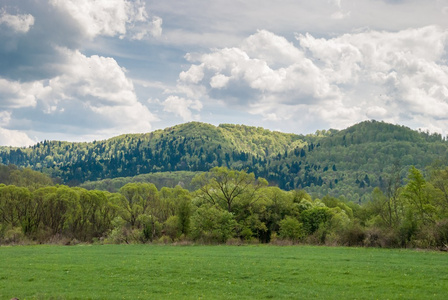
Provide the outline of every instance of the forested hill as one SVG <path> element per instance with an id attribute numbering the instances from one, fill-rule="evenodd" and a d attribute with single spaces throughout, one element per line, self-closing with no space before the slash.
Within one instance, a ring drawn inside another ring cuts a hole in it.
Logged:
<path id="1" fill-rule="evenodd" d="M 216 166 L 224 166 L 235 169 L 246 169 L 284 189 L 304 188 L 310 193 L 342 195 L 355 200 L 368 193 L 376 186 L 386 188 L 389 178 L 398 171 L 403 179 L 411 164 L 421 169 L 437 161 L 444 164 L 448 159 L 448 143 L 438 134 L 430 134 L 414 131 L 406 127 L 374 121 L 366 121 L 340 131 L 334 130 L 321 130 L 312 135 L 299 135 L 274 132 L 258 127 L 224 124 L 217 127 L 208 124 L 193 122 L 179 125 L 145 134 L 132 134 L 122 135 L 108 140 L 89 143 L 74 143 L 58 141 L 45 141 L 27 148 L 0 147 L 0 159 L 3 164 L 12 164 L 22 167 L 28 167 L 48 174 L 67 184 L 76 185 L 86 181 L 95 181 L 108 178 L 125 177 L 157 172 L 188 171 L 206 171 Z"/>

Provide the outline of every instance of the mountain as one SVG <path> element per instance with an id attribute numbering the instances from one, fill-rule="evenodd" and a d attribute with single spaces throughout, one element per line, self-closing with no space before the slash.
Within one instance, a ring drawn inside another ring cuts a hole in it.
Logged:
<path id="1" fill-rule="evenodd" d="M 435 162 L 446 164 L 448 160 L 448 143 L 441 135 L 414 131 L 406 127 L 374 121 L 366 121 L 342 130 L 322 130 L 310 135 L 300 135 L 283 133 L 250 126 L 225 124 L 217 126 L 196 122 L 187 123 L 144 134 L 126 134 L 106 140 L 87 143 L 76 143 L 57 141 L 45 141 L 27 148 L 0 147 L 0 160 L 3 165 L 13 164 L 22 167 L 27 167 L 47 174 L 68 185 L 78 185 L 84 182 L 154 173 L 169 172 L 187 171 L 191 172 L 206 171 L 215 166 L 223 166 L 236 169 L 246 169 L 286 190 L 301 188 L 317 195 L 331 194 L 336 196 L 343 195 L 349 199 L 359 201 L 376 186 L 385 189 L 389 178 L 398 171 L 403 179 L 412 164 L 421 169 Z"/>

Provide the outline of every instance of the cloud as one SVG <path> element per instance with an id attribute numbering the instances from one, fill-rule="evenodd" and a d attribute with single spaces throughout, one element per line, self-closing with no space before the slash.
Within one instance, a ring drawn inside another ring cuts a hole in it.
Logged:
<path id="1" fill-rule="evenodd" d="M 162 34 L 162 26 L 163 20 L 159 17 L 155 16 L 149 23 L 144 26 L 134 27 L 139 29 L 138 30 L 134 30 L 134 32 L 132 35 L 131 39 L 137 40 L 141 40 L 148 34 L 155 37 L 160 37 Z"/>
<path id="2" fill-rule="evenodd" d="M 145 3 L 139 0 L 135 1 L 117 0 L 99 0 L 95 1 L 85 0 L 50 0 L 51 4 L 69 14 L 73 19 L 77 21 L 87 36 L 93 38 L 99 35 L 110 36 L 119 36 L 123 39 L 130 31 L 131 38 L 141 40 L 148 34 L 155 36 L 160 36 L 162 31 L 161 26 L 163 20 L 159 17 L 150 18 L 145 8 Z"/>
<path id="3" fill-rule="evenodd" d="M 282 35 L 288 38 L 293 31 L 311 32 L 315 36 L 336 36 L 362 28 L 368 27 L 373 30 L 399 31 L 408 28 L 416 28 L 434 24 L 447 29 L 448 21 L 446 14 L 447 1 L 443 0 L 432 1 L 430 5 L 425 1 L 384 0 L 377 1 L 367 0 L 345 1 L 331 0 L 309 1 L 299 1 L 285 0 L 277 3 L 270 0 L 251 0 L 239 1 L 217 0 L 212 1 L 191 0 L 187 1 L 177 1 L 174 9 L 171 1 L 151 1 L 151 8 L 164 18 L 164 41 L 168 43 L 190 51 L 197 51 L 190 49 L 202 47 L 202 49 L 231 47 L 258 29 L 262 29 Z"/>
<path id="4" fill-rule="evenodd" d="M 3 130 L 22 132 L 30 137 L 71 139 L 103 138 L 120 133 L 148 131 L 158 118 L 163 118 L 157 126 L 169 126 L 177 120 L 203 120 L 246 123 L 299 132 L 331 127 L 341 128 L 361 120 L 375 118 L 423 129 L 425 123 L 447 133 L 446 107 L 447 97 L 446 30 L 448 23 L 446 16 L 447 1 L 438 1 L 430 5 L 423 1 L 376 1 L 366 0 L 284 1 L 279 5 L 267 0 L 230 2 L 222 0 L 208 1 L 168 1 L 128 0 L 3 0 L 0 10 L 0 126 Z M 162 100 L 146 102 L 148 98 Z"/>
<path id="5" fill-rule="evenodd" d="M 119 65 L 115 59 L 106 55 L 84 54 L 89 44 L 104 36 L 111 38 L 117 37 L 138 40 L 151 36 L 160 36 L 162 31 L 162 18 L 155 16 L 150 16 L 143 1 L 113 0 L 109 1 L 101 0 L 95 1 L 25 0 L 18 2 L 9 0 L 8 12 L 0 11 L 0 102 L 0 124 L 3 144 L 9 141 L 11 145 L 25 145 L 32 140 L 27 137 L 31 134 L 48 138 L 48 134 L 55 136 L 71 136 L 78 140 L 84 137 L 104 138 L 119 134 L 131 132 L 146 132 L 152 129 L 151 123 L 159 119 L 150 112 L 147 105 L 141 103 L 136 94 L 133 82 L 128 77 L 128 71 Z M 11 138 L 16 134 L 17 140 Z"/>
<path id="6" fill-rule="evenodd" d="M 26 133 L 16 130 L 10 130 L 6 128 L 11 122 L 11 111 L 0 111 L 0 146 L 10 146 L 19 147 L 28 146 L 36 143 L 37 142 L 31 139 Z"/>
<path id="7" fill-rule="evenodd" d="M 198 120 L 199 116 L 193 114 L 191 110 L 201 111 L 202 107 L 202 103 L 200 101 L 187 99 L 176 96 L 169 96 L 162 104 L 164 108 L 164 111 L 169 112 L 181 117 L 185 121 Z"/>
<path id="8" fill-rule="evenodd" d="M 60 51 L 64 52 L 67 58 L 67 62 L 63 67 L 62 75 L 52 78 L 49 83 L 54 96 L 50 99 L 88 98 L 92 98 L 96 100 L 89 105 L 115 105 L 124 102 L 131 103 L 137 101 L 134 91 L 133 83 L 125 75 L 125 69 L 121 68 L 113 58 L 94 55 L 88 57 L 77 51 L 71 51 L 67 49 L 61 49 Z"/>
<path id="9" fill-rule="evenodd" d="M 181 81 L 195 84 L 201 81 L 204 77 L 203 66 L 197 65 L 192 65 L 189 69 L 188 71 L 180 73 L 179 77 Z"/>
<path id="10" fill-rule="evenodd" d="M 60 75 L 44 80 L 22 83 L 15 81 L 10 81 L 0 78 L 0 89 L 2 96 L 2 107 L 17 108 L 30 106 L 35 107 L 37 102 L 44 103 L 49 107 L 56 106 L 62 102 L 67 101 L 74 101 L 82 99 L 89 107 L 108 106 L 120 105 L 128 103 L 136 103 L 137 99 L 134 90 L 133 83 L 126 77 L 125 72 L 113 58 L 95 55 L 88 57 L 77 51 L 72 51 L 68 49 L 60 49 L 60 51 L 66 58 L 66 63 L 60 67 L 61 71 Z"/>
<path id="11" fill-rule="evenodd" d="M 341 20 L 346 18 L 349 17 L 351 12 L 349 11 L 347 11 L 347 12 L 342 9 L 341 0 L 332 0 L 333 4 L 339 9 L 331 15 L 331 18 L 337 20 Z"/>
<path id="12" fill-rule="evenodd" d="M 29 146 L 36 143 L 37 142 L 31 139 L 30 139 L 26 133 L 15 130 L 11 130 L 5 129 L 0 127 L 0 145 L 5 145 L 9 146 L 18 147 Z"/>
<path id="13" fill-rule="evenodd" d="M 1 78 L 0 79 L 0 109 L 5 108 L 9 108 L 34 107 L 36 104 L 36 96 L 43 92 L 45 89 L 42 84 L 39 82 L 21 83 L 17 81 L 11 81 Z"/>
<path id="14" fill-rule="evenodd" d="M 251 114 L 260 115 L 266 120 L 282 122 L 296 118 L 297 127 L 305 125 L 297 115 L 309 114 L 315 121 L 332 127 L 341 128 L 362 120 L 374 118 L 392 122 L 404 123 L 414 127 L 427 123 L 444 133 L 448 133 L 448 68 L 445 58 L 448 39 L 448 31 L 436 26 L 429 26 L 420 28 L 391 32 L 369 30 L 364 32 L 341 35 L 333 38 L 316 38 L 310 34 L 296 34 L 298 46 L 273 33 L 261 30 L 247 38 L 238 47 L 215 49 L 208 53 L 186 55 L 192 63 L 189 69 L 179 74 L 178 91 L 193 94 L 204 101 L 218 100 L 226 103 L 230 106 L 237 105 Z"/>
<path id="15" fill-rule="evenodd" d="M 235 47 L 231 48 L 217 49 L 212 52 L 197 57 L 187 56 L 194 62 L 199 62 L 190 67 L 187 71 L 181 73 L 179 77 L 179 86 L 186 90 L 185 86 L 195 89 L 197 84 L 201 84 L 204 88 L 208 88 L 209 92 L 213 94 L 213 89 L 225 89 L 234 91 L 240 89 L 250 90 L 250 92 L 242 92 L 248 95 L 252 95 L 252 99 L 239 99 L 240 104 L 256 102 L 260 101 L 268 105 L 273 101 L 277 103 L 283 94 L 285 104 L 297 102 L 296 96 L 304 101 L 310 97 L 318 99 L 337 97 L 337 88 L 331 85 L 327 78 L 311 60 L 306 57 L 303 51 L 295 47 L 284 38 L 263 30 L 261 30 L 244 41 L 241 48 Z M 259 47 L 262 43 L 263 47 Z"/>
<path id="16" fill-rule="evenodd" d="M 29 31 L 30 29 L 34 24 L 35 19 L 34 18 L 31 14 L 23 14 L 13 15 L 6 13 L 4 10 L 0 12 L 0 24 L 4 24 L 12 29 L 17 32 L 21 33 L 25 33 Z"/>
<path id="17" fill-rule="evenodd" d="M 11 119 L 11 112 L 7 111 L 1 111 L 0 114 L 0 126 L 2 127 L 9 124 L 9 123 Z"/>
<path id="18" fill-rule="evenodd" d="M 88 57 L 78 51 L 72 52 L 64 48 L 69 62 L 65 67 L 63 74 L 54 78 L 49 81 L 49 86 L 51 91 L 42 101 L 46 105 L 50 112 L 57 110 L 64 110 L 65 102 L 70 101 L 74 101 L 80 103 L 84 111 L 93 112 L 95 118 L 101 118 L 102 124 L 97 124 L 95 129 L 104 132 L 118 133 L 129 132 L 145 132 L 151 129 L 150 121 L 156 120 L 146 106 L 142 105 L 137 98 L 132 81 L 126 77 L 126 70 L 120 67 L 116 61 L 112 58 L 95 55 Z"/>
<path id="19" fill-rule="evenodd" d="M 351 12 L 350 11 L 346 12 L 345 12 L 341 10 L 340 10 L 338 11 L 337 11 L 331 15 L 331 18 L 337 20 L 341 20 L 346 18 L 349 17 Z"/>
<path id="20" fill-rule="evenodd" d="M 62 74 L 46 80 L 22 83 L 0 79 L 0 89 L 3 98 L 2 107 L 15 110 L 17 114 L 20 108 L 25 111 L 28 107 L 33 109 L 33 113 L 25 116 L 33 130 L 44 130 L 47 123 L 60 130 L 71 132 L 77 131 L 81 134 L 94 134 L 107 136 L 129 132 L 148 132 L 151 128 L 151 122 L 157 119 L 136 97 L 133 84 L 126 76 L 126 71 L 112 58 L 95 55 L 88 57 L 79 52 L 66 49 L 59 49 L 66 57 L 67 64 L 61 66 Z M 45 124 L 41 120 L 45 118 Z"/>
<path id="21" fill-rule="evenodd" d="M 278 36 L 266 30 L 259 30 L 256 34 L 250 36 L 242 42 L 241 49 L 250 57 L 255 57 L 258 59 L 264 60 L 270 66 L 275 68 L 278 67 L 286 67 L 304 58 L 303 53 L 284 37 Z"/>

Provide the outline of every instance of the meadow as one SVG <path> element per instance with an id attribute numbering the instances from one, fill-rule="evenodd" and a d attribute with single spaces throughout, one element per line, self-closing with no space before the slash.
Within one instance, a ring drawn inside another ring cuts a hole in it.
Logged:
<path id="1" fill-rule="evenodd" d="M 239 246 L 181 246 L 159 245 L 85 245 L 69 246 L 40 245 L 36 246 L 0 246 L 0 300 L 16 297 L 21 300 L 28 299 L 279 299 L 283 298 L 310 299 L 446 299 L 448 288 L 448 254 L 440 252 L 390 249 L 301 246 L 281 246 L 261 245 Z"/>

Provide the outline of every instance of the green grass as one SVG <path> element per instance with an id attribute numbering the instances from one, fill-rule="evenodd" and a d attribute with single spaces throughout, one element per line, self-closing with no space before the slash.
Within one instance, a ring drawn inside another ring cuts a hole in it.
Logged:
<path id="1" fill-rule="evenodd" d="M 406 250 L 390 250 L 367 248 L 338 248 L 303 246 L 174 246 L 145 245 L 97 245 L 93 246 L 30 246 L 0 247 L 0 299 L 17 298 L 22 299 L 270 299 L 289 298 L 302 299 L 446 299 L 448 292 L 448 255 L 444 253 Z"/>

